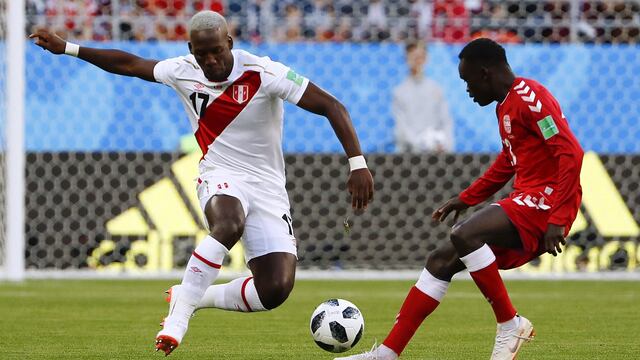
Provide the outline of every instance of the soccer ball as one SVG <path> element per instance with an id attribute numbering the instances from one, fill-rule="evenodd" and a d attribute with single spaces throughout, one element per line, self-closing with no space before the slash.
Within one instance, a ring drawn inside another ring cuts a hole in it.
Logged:
<path id="1" fill-rule="evenodd" d="M 327 351 L 337 353 L 347 351 L 357 344 L 361 338 L 364 330 L 364 319 L 359 309 L 352 303 L 342 299 L 332 299 L 324 302 L 317 307 L 311 316 L 310 325 L 311 333 L 317 345 Z"/>

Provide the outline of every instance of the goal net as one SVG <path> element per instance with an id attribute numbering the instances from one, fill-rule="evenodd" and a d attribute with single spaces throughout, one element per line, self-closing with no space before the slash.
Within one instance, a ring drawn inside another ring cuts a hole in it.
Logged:
<path id="1" fill-rule="evenodd" d="M 433 209 L 469 185 L 490 163 L 501 146 L 493 107 L 480 108 L 469 100 L 456 68 L 461 44 L 475 34 L 497 37 L 506 44 L 507 54 L 515 73 L 538 80 L 553 92 L 587 153 L 583 169 L 584 202 L 565 251 L 557 258 L 545 256 L 521 270 L 528 273 L 579 273 L 617 270 L 638 273 L 640 222 L 640 133 L 638 104 L 640 61 L 637 1 L 624 1 L 614 7 L 599 8 L 595 1 L 566 1 L 552 10 L 532 1 L 489 1 L 479 9 L 462 9 L 463 19 L 447 21 L 450 9 L 431 9 L 432 23 L 419 12 L 405 10 L 403 1 L 385 1 L 387 21 L 374 26 L 365 21 L 368 1 L 336 2 L 334 17 L 316 18 L 317 13 L 301 8 L 302 23 L 287 22 L 279 6 L 263 10 L 258 17 L 240 1 L 166 1 L 162 7 L 137 9 L 150 2 L 115 0 L 108 2 L 27 2 L 27 29 L 46 26 L 82 46 L 114 47 L 148 58 L 160 59 L 187 54 L 184 25 L 198 4 L 222 6 L 236 40 L 235 47 L 283 62 L 334 94 L 349 109 L 377 184 L 376 199 L 364 216 L 351 215 L 345 183 L 348 169 L 340 145 L 327 121 L 288 104 L 285 110 L 284 145 L 293 222 L 302 269 L 411 270 L 422 268 L 429 253 L 448 238 L 450 227 L 429 222 Z M 109 74 L 70 56 L 55 56 L 27 43 L 26 54 L 26 128 L 25 261 L 29 273 L 82 270 L 95 274 L 166 274 L 183 267 L 196 243 L 205 233 L 194 188 L 199 154 L 183 109 L 175 94 L 165 86 Z M 401 153 L 395 143 L 392 91 L 407 75 L 404 41 L 413 36 L 429 40 L 426 75 L 440 85 L 453 125 L 454 149 L 447 154 Z M 244 270 L 241 248 L 232 252 L 227 269 Z M 4 70 L 0 75 L 1 92 L 7 92 Z M 0 67 L 3 71 L 7 52 L 0 53 Z M 351 224 L 348 232 L 343 224 L 346 217 Z M 498 19 L 494 14 L 510 14 Z"/>

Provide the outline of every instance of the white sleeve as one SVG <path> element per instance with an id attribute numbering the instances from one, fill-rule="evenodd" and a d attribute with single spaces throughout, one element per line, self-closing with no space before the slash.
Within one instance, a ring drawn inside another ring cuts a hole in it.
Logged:
<path id="1" fill-rule="evenodd" d="M 165 60 L 159 61 L 155 66 L 153 72 L 155 80 L 160 83 L 171 86 L 175 83 L 177 71 L 180 64 L 180 58 L 171 58 Z"/>
<path id="2" fill-rule="evenodd" d="M 267 60 L 266 69 L 264 73 L 265 84 L 265 88 L 268 94 L 278 97 L 293 104 L 297 104 L 307 88 L 309 81 L 308 79 L 296 73 L 295 71 L 281 63 L 269 60 Z"/>

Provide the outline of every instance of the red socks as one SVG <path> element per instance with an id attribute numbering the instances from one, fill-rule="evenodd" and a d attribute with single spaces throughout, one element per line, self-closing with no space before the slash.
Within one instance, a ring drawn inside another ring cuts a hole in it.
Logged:
<path id="1" fill-rule="evenodd" d="M 477 286 L 488 301 L 492 307 L 498 323 L 506 322 L 516 316 L 516 311 L 512 304 L 498 270 L 495 260 L 495 256 L 487 244 L 477 250 L 461 258 L 462 262 L 465 264 Z"/>
<path id="2" fill-rule="evenodd" d="M 436 278 L 424 268 L 415 286 L 411 288 L 397 316 L 393 327 L 383 344 L 392 350 L 398 355 L 400 355 L 419 327 L 426 317 L 434 311 L 447 292 L 450 282 L 441 280 Z"/>
<path id="3" fill-rule="evenodd" d="M 436 309 L 447 290 L 449 283 L 434 277 L 426 270 L 424 270 L 415 286 L 411 288 L 397 316 L 395 324 L 383 344 L 399 355 L 401 354 L 425 318 Z M 493 251 L 486 244 L 477 250 L 461 258 L 479 289 L 492 306 L 498 323 L 502 323 L 512 319 L 516 316 L 516 311 L 511 302 L 499 272 Z"/>

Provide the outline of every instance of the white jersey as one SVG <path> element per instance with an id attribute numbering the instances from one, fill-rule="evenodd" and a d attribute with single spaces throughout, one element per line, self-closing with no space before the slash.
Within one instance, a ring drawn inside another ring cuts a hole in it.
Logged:
<path id="1" fill-rule="evenodd" d="M 283 115 L 283 99 L 296 105 L 302 96 L 309 81 L 281 63 L 273 61 L 268 57 L 259 57 L 242 50 L 232 50 L 234 61 L 233 68 L 227 80 L 222 82 L 212 82 L 208 80 L 192 55 L 177 57 L 158 62 L 154 69 L 155 80 L 173 88 L 179 95 L 188 116 L 198 143 L 203 153 L 203 157 L 200 163 L 200 174 L 215 169 L 224 169 L 234 173 L 249 181 L 267 182 L 269 186 L 285 187 L 284 159 L 282 149 Z"/>

